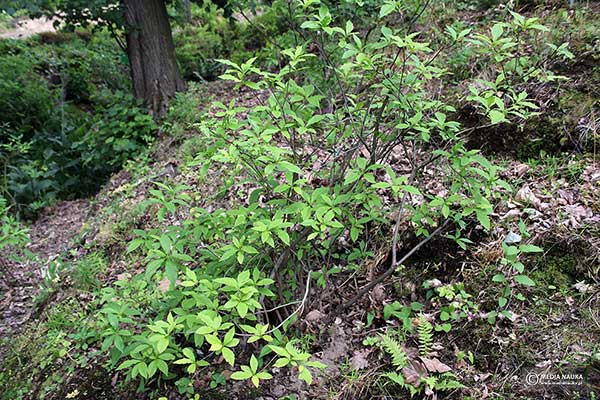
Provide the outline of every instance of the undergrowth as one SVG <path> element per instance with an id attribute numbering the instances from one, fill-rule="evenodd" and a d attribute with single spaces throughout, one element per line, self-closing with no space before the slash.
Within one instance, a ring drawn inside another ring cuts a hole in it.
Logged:
<path id="1" fill-rule="evenodd" d="M 94 116 L 83 116 L 85 132 L 76 127 L 60 146 L 78 151 L 72 161 L 96 178 L 127 164 L 126 171 L 148 187 L 135 210 L 130 210 L 105 242 L 88 244 L 84 257 L 59 257 L 46 274 L 41 299 L 64 287 L 84 298 L 62 299 L 29 340 L 36 349 L 46 337 L 49 344 L 43 352 L 9 356 L 0 376 L 0 387 L 13 398 L 24 398 L 36 384 L 44 387 L 37 397 L 56 391 L 62 380 L 48 370 L 62 367 L 71 375 L 86 367 L 113 377 L 117 392 L 153 398 L 215 396 L 233 387 L 247 399 L 283 376 L 303 383 L 304 388 L 321 383 L 328 365 L 298 319 L 322 297 L 330 301 L 321 321 L 326 328 L 380 285 L 411 272 L 411 256 L 440 236 L 467 252 L 476 236 L 492 233 L 495 209 L 514 192 L 498 164 L 467 146 L 468 134 L 504 124 L 520 125 L 544 111 L 527 90 L 558 85 L 565 81 L 551 66 L 575 57 L 564 42 L 542 44 L 550 31 L 537 19 L 503 7 L 485 25 L 453 24 L 421 34 L 416 27 L 424 10 L 422 2 L 360 2 L 360 12 L 311 0 L 299 0 L 266 15 L 254 25 L 233 28 L 225 18 L 181 28 L 179 60 L 188 78 L 229 80 L 236 94 L 251 93 L 252 102 L 214 100 L 203 114 L 198 111 L 199 100 L 180 94 L 162 126 L 174 141 L 194 132 L 182 147 L 183 161 L 174 164 L 192 178 L 182 183 L 171 170 L 156 172 L 143 159 L 126 164 L 151 141 L 155 122 L 121 92 L 100 90 L 87 100 L 95 105 Z M 519 319 L 517 309 L 546 277 L 526 267 L 534 254 L 540 253 L 522 219 L 507 223 L 509 233 L 500 239 L 481 272 L 483 290 L 474 294 L 464 282 L 443 283 L 436 278 L 416 280 L 411 301 L 400 297 L 366 313 L 366 324 L 382 334 L 365 338 L 364 346 L 382 366 L 367 384 L 370 396 L 460 396 L 468 386 L 460 371 L 473 368 L 477 360 L 468 348 L 444 348 L 439 341 L 471 324 L 487 332 Z M 22 157 L 47 142 L 15 132 L 6 144 L 8 171 L 40 161 Z M 248 59 L 249 43 L 227 43 L 235 29 L 244 29 L 240 37 L 275 28 L 284 19 L 288 27 Z M 340 283 L 350 281 L 384 247 L 384 251 L 369 270 L 370 282 L 349 296 L 339 296 Z M 66 106 L 64 82 L 56 88 L 46 88 L 39 103 L 27 101 L 50 116 L 54 100 Z M 40 130 L 41 122 L 28 115 L 12 115 L 6 129 Z M 25 237 L 3 207 L 10 244 Z M 467 127 L 457 119 L 466 103 L 478 123 Z M 111 244 L 125 250 L 114 259 L 94 247 Z M 18 200 L 23 194 L 10 186 L 19 180 L 6 174 L 4 190 Z M 23 359 L 39 364 L 23 384 Z M 360 22 L 361 12 L 377 10 L 368 29 Z M 4 57 L 14 67 L 26 71 L 22 58 Z M 43 188 L 27 197 L 58 195 Z M 31 93 L 44 85 L 33 73 Z M 104 284 L 99 277 L 125 265 Z M 195 9 L 197 19 L 217 13 Z M 219 58 L 229 51 L 236 55 L 231 61 Z M 134 185 L 125 185 L 122 192 L 134 192 Z M 111 212 L 122 211 L 118 203 L 110 207 Z M 571 282 L 555 282 L 565 290 Z M 468 93 L 458 99 L 457 87 Z M 274 51 L 266 60 L 264 48 Z M 449 84 L 453 90 L 434 89 Z M 18 353 L 22 341 L 11 347 Z"/>

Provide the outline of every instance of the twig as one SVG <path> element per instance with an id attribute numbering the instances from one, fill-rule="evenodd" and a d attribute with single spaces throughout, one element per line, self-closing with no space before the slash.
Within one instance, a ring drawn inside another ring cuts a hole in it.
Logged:
<path id="1" fill-rule="evenodd" d="M 302 312 L 304 308 L 306 300 L 307 300 L 310 287 L 310 281 L 312 270 L 308 272 L 306 284 L 306 289 L 303 298 L 300 303 L 300 306 L 277 326 L 266 332 L 263 334 L 265 335 L 269 334 L 283 326 L 283 325 L 295 315 Z M 236 336 L 248 337 L 255 336 L 253 335 L 240 333 L 236 333 Z M 280 307 L 275 307 L 278 308 Z"/>
<path id="2" fill-rule="evenodd" d="M 283 304 L 281 304 L 277 306 L 267 310 L 263 310 L 256 312 L 259 314 L 263 314 L 275 311 L 276 310 L 292 305 L 298 304 L 301 303 L 301 300 L 298 300 L 290 302 Z"/>
<path id="3" fill-rule="evenodd" d="M 400 265 L 409 258 L 423 246 L 438 234 L 439 234 L 449 221 L 447 220 L 427 237 L 420 242 L 415 246 L 399 260 L 397 262 L 393 262 L 388 270 L 365 286 L 350 300 L 338 306 L 336 310 L 329 315 L 325 321 L 328 325 L 334 317 L 355 303 L 378 284 L 390 276 L 396 269 Z"/>

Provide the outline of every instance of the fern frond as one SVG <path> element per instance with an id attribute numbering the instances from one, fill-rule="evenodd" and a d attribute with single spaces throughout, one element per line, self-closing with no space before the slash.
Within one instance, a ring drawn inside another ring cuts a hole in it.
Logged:
<path id="1" fill-rule="evenodd" d="M 388 372 L 383 374 L 383 376 L 384 376 L 393 382 L 403 387 L 406 385 L 405 382 L 403 375 L 400 374 L 396 372 Z"/>
<path id="2" fill-rule="evenodd" d="M 393 365 L 398 371 L 405 367 L 408 363 L 407 356 L 402 347 L 400 343 L 394 338 L 386 334 L 387 335 L 381 335 L 382 344 L 385 351 L 391 356 Z"/>
<path id="3" fill-rule="evenodd" d="M 465 388 L 465 386 L 459 382 L 455 380 L 446 380 L 439 382 L 434 388 L 435 390 L 442 391 L 449 391 L 461 388 Z"/>
<path id="4" fill-rule="evenodd" d="M 419 352 L 422 357 L 427 357 L 430 353 L 432 348 L 433 342 L 433 327 L 431 323 L 422 315 L 419 317 L 417 330 L 418 332 Z"/>
<path id="5" fill-rule="evenodd" d="M 392 382 L 409 391 L 410 393 L 411 398 L 413 398 L 419 392 L 417 388 L 410 384 L 406 384 L 403 375 L 396 372 L 388 372 L 381 375 L 388 379 Z"/>
<path id="6" fill-rule="evenodd" d="M 435 386 L 434 389 L 438 391 L 450 391 L 455 389 L 464 388 L 465 386 L 456 380 L 456 377 L 450 373 L 446 373 L 441 376 L 443 379 L 438 382 Z"/>

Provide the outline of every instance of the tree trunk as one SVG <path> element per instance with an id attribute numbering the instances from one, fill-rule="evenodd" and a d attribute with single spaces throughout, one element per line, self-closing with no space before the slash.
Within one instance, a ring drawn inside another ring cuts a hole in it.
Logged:
<path id="1" fill-rule="evenodd" d="M 161 116 L 166 113 L 169 100 L 176 92 L 185 90 L 186 86 L 182 79 L 177 65 L 172 35 L 165 4 L 163 0 L 123 0 L 125 13 L 127 50 L 131 71 L 134 92 L 135 96 L 143 100 L 155 116 Z"/>

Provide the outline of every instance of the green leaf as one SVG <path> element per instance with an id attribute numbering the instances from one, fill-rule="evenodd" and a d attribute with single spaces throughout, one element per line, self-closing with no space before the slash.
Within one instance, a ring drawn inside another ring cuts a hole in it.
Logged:
<path id="1" fill-rule="evenodd" d="M 518 272 L 521 273 L 524 271 L 525 267 L 523 263 L 517 261 L 517 262 L 512 263 L 512 267 Z"/>
<path id="2" fill-rule="evenodd" d="M 157 350 L 159 354 L 164 352 L 166 350 L 169 345 L 169 343 L 170 341 L 168 337 L 162 337 L 157 341 L 156 346 Z"/>
<path id="3" fill-rule="evenodd" d="M 277 230 L 276 233 L 278 237 L 282 240 L 282 242 L 288 246 L 290 245 L 290 238 L 288 233 L 284 230 Z"/>
<path id="4" fill-rule="evenodd" d="M 390 14 L 395 11 L 395 5 L 391 3 L 386 3 L 381 7 L 379 15 L 379 18 L 382 18 Z"/>
<path id="5" fill-rule="evenodd" d="M 214 281 L 223 285 L 230 287 L 237 288 L 238 284 L 237 280 L 234 279 L 229 277 L 225 277 L 223 278 L 218 278 L 214 279 Z"/>
<path id="6" fill-rule="evenodd" d="M 245 318 L 248 312 L 248 305 L 245 303 L 238 303 L 238 306 L 237 304 L 236 309 L 238 313 L 241 318 Z"/>
<path id="7" fill-rule="evenodd" d="M 525 275 L 516 275 L 514 280 L 520 284 L 527 286 L 535 286 L 535 282 L 532 279 Z"/>
<path id="8" fill-rule="evenodd" d="M 166 362 L 161 359 L 157 359 L 157 360 L 152 361 L 156 363 L 156 365 L 161 372 L 166 376 L 168 375 L 168 366 Z"/>
<path id="9" fill-rule="evenodd" d="M 418 188 L 415 187 L 410 185 L 400 185 L 399 188 L 401 190 L 409 193 L 415 195 L 419 195 L 421 194 Z"/>
<path id="10" fill-rule="evenodd" d="M 290 362 L 291 361 L 287 358 L 280 358 L 275 362 L 274 366 L 277 368 L 281 368 L 287 366 Z"/>
<path id="11" fill-rule="evenodd" d="M 278 164 L 280 167 L 286 171 L 299 174 L 301 173 L 301 169 L 295 165 L 287 161 L 280 161 Z"/>
<path id="12" fill-rule="evenodd" d="M 504 113 L 501 111 L 495 109 L 490 111 L 488 115 L 492 124 L 496 124 L 504 122 L 508 121 L 507 120 Z"/>
<path id="13" fill-rule="evenodd" d="M 492 39 L 495 40 L 499 39 L 502 35 L 504 30 L 502 24 L 494 24 L 491 30 L 492 35 Z"/>
<path id="14" fill-rule="evenodd" d="M 133 239 L 128 246 L 127 251 L 129 253 L 133 252 L 135 250 L 141 246 L 144 242 L 142 239 Z"/>
<path id="15" fill-rule="evenodd" d="M 314 360 L 316 361 L 307 361 L 306 364 L 307 366 L 319 369 L 326 369 L 327 367 L 327 365 L 318 361 Z"/>
<path id="16" fill-rule="evenodd" d="M 166 235 L 162 235 L 161 237 L 160 235 L 159 241 L 161 246 L 166 253 L 169 253 L 171 248 L 171 243 L 172 245 L 170 238 Z"/>
<path id="17" fill-rule="evenodd" d="M 120 370 L 131 367 L 133 365 L 139 363 L 139 360 L 133 359 L 129 359 L 131 360 L 127 360 L 120 364 L 117 368 L 117 370 Z"/>
<path id="18" fill-rule="evenodd" d="M 499 305 L 501 308 L 505 307 L 507 303 L 507 299 L 504 297 L 500 297 L 498 300 Z"/>
<path id="19" fill-rule="evenodd" d="M 226 347 L 225 346 L 222 350 L 222 354 L 224 359 L 232 366 L 234 365 L 235 360 L 235 356 L 233 352 L 233 351 Z"/>
<path id="20" fill-rule="evenodd" d="M 160 259 L 156 259 L 148 263 L 146 271 L 146 276 L 151 277 L 155 274 L 158 269 L 162 266 L 163 262 L 164 261 Z"/>
<path id="21" fill-rule="evenodd" d="M 149 371 L 147 364 L 145 362 L 141 362 L 136 365 L 136 366 L 140 375 L 145 378 L 150 378 Z"/>
<path id="22" fill-rule="evenodd" d="M 258 361 L 254 355 L 252 355 L 250 361 L 250 367 L 253 372 L 256 372 L 258 368 Z"/>
<path id="23" fill-rule="evenodd" d="M 298 368 L 299 373 L 298 376 L 299 379 L 305 381 L 308 385 L 312 384 L 313 379 L 312 375 L 308 369 L 302 365 L 299 365 Z"/>
<path id="24" fill-rule="evenodd" d="M 543 252 L 543 249 L 537 246 L 529 244 L 519 245 L 519 250 L 523 253 L 530 253 Z"/>
<path id="25" fill-rule="evenodd" d="M 236 380 L 244 380 L 249 379 L 252 375 L 253 374 L 249 371 L 237 371 L 231 374 L 231 379 Z"/>
<path id="26" fill-rule="evenodd" d="M 171 285 L 174 285 L 177 279 L 178 273 L 178 269 L 176 265 L 171 263 L 169 263 L 168 265 L 167 263 L 165 270 L 165 274 Z"/>
<path id="27" fill-rule="evenodd" d="M 484 211 L 477 210 L 476 212 L 477 218 L 480 223 L 483 227 L 484 229 L 488 230 L 491 228 L 491 224 L 490 219 L 486 212 Z"/>
<path id="28" fill-rule="evenodd" d="M 195 360 L 195 356 L 194 351 L 190 348 L 184 348 L 182 351 L 183 355 L 189 359 L 191 360 Z"/>

